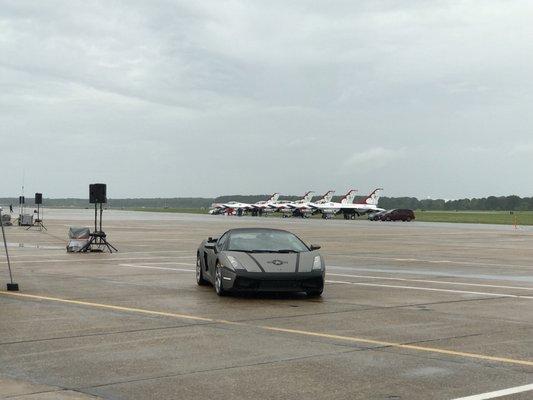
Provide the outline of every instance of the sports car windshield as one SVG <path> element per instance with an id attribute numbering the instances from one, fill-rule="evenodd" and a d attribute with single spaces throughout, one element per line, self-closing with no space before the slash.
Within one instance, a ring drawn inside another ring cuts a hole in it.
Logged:
<path id="1" fill-rule="evenodd" d="M 252 231 L 248 232 L 231 232 L 227 249 L 231 251 L 261 252 L 304 252 L 309 250 L 305 244 L 297 237 L 289 232 L 279 231 Z"/>

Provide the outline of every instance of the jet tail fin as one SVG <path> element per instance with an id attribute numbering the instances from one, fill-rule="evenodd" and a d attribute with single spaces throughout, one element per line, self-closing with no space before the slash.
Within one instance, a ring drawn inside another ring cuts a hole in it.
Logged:
<path id="1" fill-rule="evenodd" d="M 319 201 L 319 202 L 326 203 L 331 202 L 332 199 L 335 192 L 334 190 L 331 190 L 322 196 L 322 197 Z"/>
<path id="2" fill-rule="evenodd" d="M 301 200 L 303 202 L 311 202 L 311 201 L 313 197 L 314 193 L 313 191 L 309 191 L 305 193 Z"/>
<path id="3" fill-rule="evenodd" d="M 352 204 L 355 198 L 355 196 L 357 192 L 357 190 L 352 189 L 343 197 L 341 198 L 340 203 L 343 204 Z"/>
<path id="4" fill-rule="evenodd" d="M 383 188 L 378 188 L 373 191 L 365 198 L 362 200 L 358 202 L 358 204 L 377 205 L 380 197 L 380 192 L 384 190 Z"/>
<path id="5" fill-rule="evenodd" d="M 271 202 L 277 202 L 280 196 L 280 194 L 279 193 L 275 193 L 266 201 Z"/>

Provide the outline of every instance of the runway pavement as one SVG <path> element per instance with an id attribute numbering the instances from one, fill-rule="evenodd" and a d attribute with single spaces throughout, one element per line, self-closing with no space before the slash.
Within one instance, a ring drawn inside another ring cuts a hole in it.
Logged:
<path id="1" fill-rule="evenodd" d="M 120 253 L 67 254 L 65 250 L 68 226 L 91 226 L 92 210 L 45 210 L 46 233 L 12 226 L 5 229 L 15 277 L 22 290 L 17 293 L 4 291 L 8 278 L 5 256 L 0 255 L 0 399 L 202 399 L 209 398 L 256 399 L 381 399 L 388 400 L 493 399 L 533 399 L 533 229 L 506 226 L 295 219 L 239 217 L 111 211 L 104 212 L 104 229 Z M 303 295 L 274 295 L 218 297 L 211 287 L 197 287 L 193 276 L 197 245 L 208 236 L 218 236 L 230 227 L 263 226 L 289 229 L 307 242 L 320 245 L 328 267 L 326 290 L 321 298 L 307 298 Z"/>

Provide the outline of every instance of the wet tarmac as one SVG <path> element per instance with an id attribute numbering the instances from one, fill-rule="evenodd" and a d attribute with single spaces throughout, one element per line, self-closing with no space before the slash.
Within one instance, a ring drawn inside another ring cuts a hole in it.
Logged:
<path id="1" fill-rule="evenodd" d="M 112 244 L 119 248 L 119 253 L 66 254 L 68 226 L 91 226 L 93 210 L 45 210 L 47 232 L 16 227 L 5 228 L 14 275 L 22 290 L 17 293 L 0 291 L 0 398 L 28 399 L 203 399 L 212 397 L 238 399 L 395 399 L 424 400 L 455 399 L 508 389 L 503 395 L 486 395 L 475 398 L 532 399 L 533 367 L 533 229 L 505 226 L 419 223 L 391 223 L 337 220 L 333 221 L 130 212 L 112 210 L 104 212 L 104 227 Z M 229 228 L 243 226 L 266 226 L 291 230 L 309 243 L 321 244 L 328 268 L 326 291 L 321 298 L 308 298 L 303 295 L 253 295 L 219 298 L 210 287 L 197 287 L 193 276 L 197 244 L 207 236 L 218 236 Z M 9 281 L 3 250 L 0 254 L 0 283 Z"/>

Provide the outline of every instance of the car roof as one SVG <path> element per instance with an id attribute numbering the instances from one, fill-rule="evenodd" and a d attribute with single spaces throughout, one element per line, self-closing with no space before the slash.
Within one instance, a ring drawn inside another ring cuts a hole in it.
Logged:
<path id="1" fill-rule="evenodd" d="M 277 232 L 292 233 L 286 230 L 269 228 L 256 228 L 253 227 L 249 228 L 237 228 L 231 229 L 226 232 L 227 233 L 232 234 L 230 233 L 235 233 L 244 232 L 242 233 L 249 232 Z"/>

